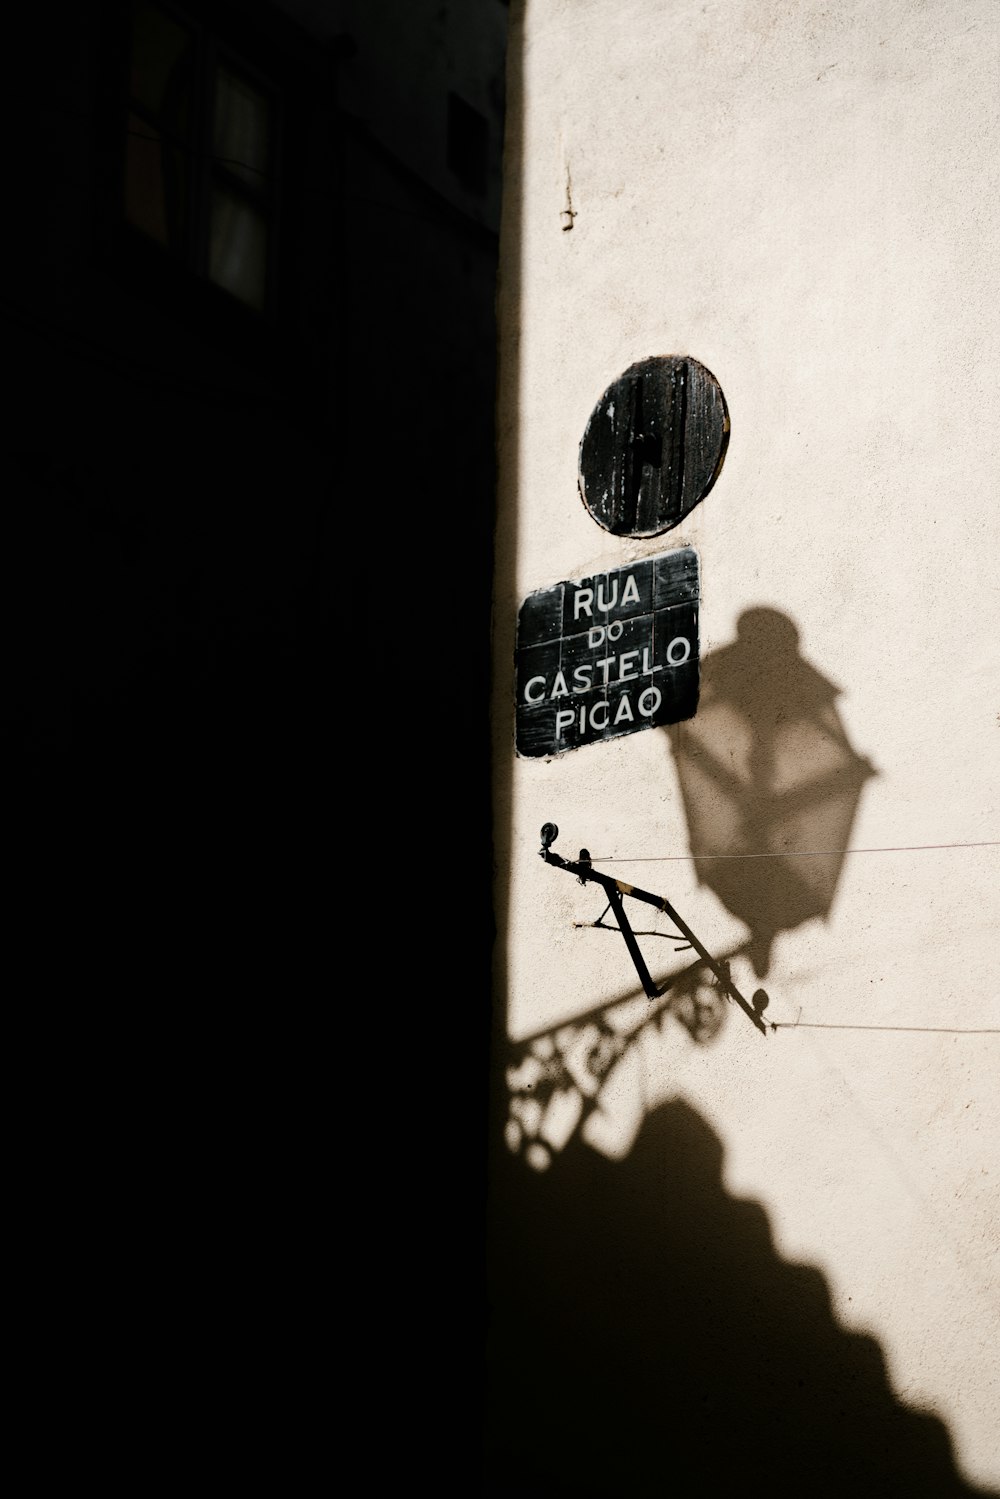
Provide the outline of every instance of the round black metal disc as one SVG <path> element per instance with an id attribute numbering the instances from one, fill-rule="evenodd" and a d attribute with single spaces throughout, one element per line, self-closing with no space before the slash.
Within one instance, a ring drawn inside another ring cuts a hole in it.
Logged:
<path id="1" fill-rule="evenodd" d="M 721 470 L 729 438 L 730 422 L 724 395 L 714 375 L 696 360 L 679 356 L 654 357 L 633 365 L 608 387 L 591 413 L 580 447 L 579 489 L 584 503 L 594 520 L 612 534 L 640 537 L 654 536 L 673 528 L 708 494 Z"/>

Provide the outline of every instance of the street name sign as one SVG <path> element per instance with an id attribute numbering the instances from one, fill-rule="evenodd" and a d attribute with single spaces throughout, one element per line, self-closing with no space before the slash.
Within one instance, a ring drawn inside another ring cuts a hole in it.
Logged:
<path id="1" fill-rule="evenodd" d="M 697 711 L 699 684 L 698 622 L 699 568 L 695 550 L 684 548 L 577 581 L 565 581 L 528 595 L 519 609 L 516 648 L 516 749 L 519 757 L 543 757 L 693 717 Z"/>

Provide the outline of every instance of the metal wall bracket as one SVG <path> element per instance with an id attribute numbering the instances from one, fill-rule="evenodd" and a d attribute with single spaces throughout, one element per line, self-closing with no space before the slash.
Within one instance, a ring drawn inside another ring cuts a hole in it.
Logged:
<path id="1" fill-rule="evenodd" d="M 552 845 L 558 836 L 556 824 L 547 823 L 542 827 L 540 855 L 551 866 L 562 869 L 576 876 L 581 884 L 595 883 L 603 889 L 613 910 L 644 991 L 649 998 L 659 998 L 670 985 L 658 986 L 654 983 L 626 914 L 622 897 L 629 896 L 665 913 L 715 975 L 721 990 L 741 1008 L 753 1024 L 764 1036 L 768 1032 L 761 1013 L 768 1002 L 767 994 L 761 989 L 754 994 L 754 1004 L 743 996 L 732 981 L 728 962 L 718 961 L 712 956 L 666 898 L 615 879 L 594 869 L 588 850 L 582 849 L 578 861 L 568 861 L 552 851 Z"/>

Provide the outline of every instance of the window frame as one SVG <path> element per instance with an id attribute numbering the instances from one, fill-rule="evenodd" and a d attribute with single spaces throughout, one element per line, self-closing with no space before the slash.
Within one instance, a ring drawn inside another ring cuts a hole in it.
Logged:
<path id="1" fill-rule="evenodd" d="M 283 92 L 279 79 L 256 64 L 220 24 L 215 26 L 171 0 L 128 0 L 121 9 L 120 149 L 117 220 L 126 245 L 139 258 L 155 262 L 196 280 L 213 300 L 219 299 L 248 318 L 273 326 L 277 322 L 278 310 L 283 122 Z M 156 120 L 152 111 L 133 96 L 131 87 L 132 29 L 138 4 L 147 3 L 193 35 L 193 70 L 191 118 L 186 142 Z M 160 242 L 129 219 L 127 207 L 126 162 L 131 116 L 136 116 L 175 148 L 188 152 L 191 166 L 186 204 L 187 222 L 179 249 Z M 260 308 L 213 279 L 210 273 L 211 222 L 213 191 L 218 184 L 262 215 L 266 228 L 264 285 Z M 214 108 L 220 67 L 246 83 L 266 100 L 268 108 L 267 186 L 259 190 L 217 158 L 214 149 Z"/>

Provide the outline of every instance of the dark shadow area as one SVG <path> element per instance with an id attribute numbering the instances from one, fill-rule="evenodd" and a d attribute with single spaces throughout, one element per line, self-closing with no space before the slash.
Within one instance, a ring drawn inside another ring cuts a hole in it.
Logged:
<path id="1" fill-rule="evenodd" d="M 711 653 L 701 662 L 701 690 L 696 717 L 669 730 L 698 877 L 750 931 L 747 950 L 758 978 L 767 974 L 776 937 L 810 919 L 829 915 L 862 790 L 875 772 L 869 761 L 852 749 L 835 703 L 841 691 L 800 654 L 798 628 L 785 614 L 771 608 L 753 608 L 739 616 L 736 642 Z"/>
<path id="2" fill-rule="evenodd" d="M 55 1 L 16 18 L 18 73 L 4 97 L 14 152 L 15 229 L 4 238 L 0 317 L 11 376 L 2 420 L 4 481 L 0 518 L 0 763 L 3 776 L 6 875 L 13 886 L 5 948 L 19 998 L 97 991 L 104 1006 L 132 1016 L 155 991 L 197 997 L 206 1041 L 234 993 L 253 1010 L 316 957 L 317 851 L 329 842 L 334 582 L 329 528 L 337 441 L 334 230 L 336 102 L 330 40 L 277 3 L 160 5 L 154 0 Z"/>
<path id="3" fill-rule="evenodd" d="M 303 1423 L 327 1392 L 310 1344 L 329 1313 L 334 1258 L 370 1312 L 348 1370 L 358 1389 L 383 1381 L 392 1362 L 408 1395 L 388 1421 L 410 1455 L 433 1419 L 420 1392 L 426 1346 L 447 1344 L 451 1400 L 472 1443 L 481 1423 L 490 964 L 492 933 L 489 710 L 498 184 L 503 121 L 505 5 L 413 0 L 57 0 L 12 11 L 7 36 L 12 71 L 2 102 L 11 160 L 0 307 L 7 369 L 0 505 L 0 747 L 5 998 L 26 1029 L 34 1180 L 56 1184 L 57 1241 L 114 1325 L 126 1284 L 138 1339 L 166 1367 L 177 1358 L 190 1399 L 265 1401 L 267 1416 L 219 1439 L 252 1454 L 293 1383 Z M 435 1115 L 420 1059 L 433 1048 L 460 1128 L 450 1153 L 410 1147 L 415 1126 Z M 363 1226 L 351 1244 L 330 1243 L 329 1215 Z M 433 1225 L 403 1251 L 398 1228 Z"/>
<path id="4" fill-rule="evenodd" d="M 5 276 L 0 308 L 10 386 L 3 411 L 0 519 L 0 738 L 6 873 L 14 886 L 6 953 L 21 982 L 99 983 L 108 1003 L 131 1003 L 170 971 L 205 998 L 204 1026 L 212 1026 L 220 988 L 250 1003 L 328 992 L 342 966 L 337 911 L 356 886 L 386 880 L 399 858 L 419 859 L 427 880 L 450 875 L 453 827 L 462 824 L 466 876 L 453 887 L 447 917 L 479 999 L 462 1012 L 465 1098 L 485 1153 L 491 939 L 489 680 L 494 461 L 496 214 L 502 126 L 505 6 L 481 0 L 492 42 L 472 47 L 478 21 L 462 6 L 418 5 L 361 6 L 312 0 L 57 0 L 14 17 L 10 50 L 20 61 L 2 102 L 12 152 L 11 226 L 0 251 Z M 428 972 L 440 953 L 402 901 L 390 913 Z M 472 100 L 449 133 L 449 98 Z"/>
<path id="5" fill-rule="evenodd" d="M 681 1100 L 658 1107 L 646 1119 L 627 1159 L 613 1163 L 574 1139 L 546 1172 L 537 1175 L 513 1158 L 497 1165 L 491 1247 L 490 1409 L 486 1493 L 515 1496 L 562 1494 L 714 1496 L 729 1493 L 876 1499 L 935 1499 L 976 1493 L 957 1473 L 947 1429 L 938 1419 L 903 1407 L 893 1396 L 878 1343 L 837 1325 L 824 1278 L 815 1268 L 784 1262 L 776 1252 L 766 1214 L 757 1203 L 735 1199 L 723 1188 L 723 1145 L 702 1118 Z"/>

